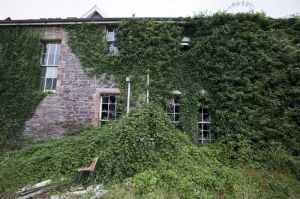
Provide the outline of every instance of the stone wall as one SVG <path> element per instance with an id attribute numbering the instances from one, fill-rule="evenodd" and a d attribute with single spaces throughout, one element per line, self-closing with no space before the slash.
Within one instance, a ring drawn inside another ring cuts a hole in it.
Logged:
<path id="1" fill-rule="evenodd" d="M 99 98 L 102 93 L 112 93 L 116 94 L 120 92 L 115 85 L 112 77 L 96 79 L 85 74 L 80 65 L 80 61 L 76 55 L 72 53 L 67 43 L 67 34 L 62 27 L 52 27 L 41 28 L 44 41 L 61 41 L 60 64 L 59 62 L 57 84 L 56 92 L 47 95 L 37 108 L 34 115 L 30 120 L 26 122 L 24 135 L 33 139 L 36 140 L 60 136 L 66 133 L 63 124 L 70 123 L 78 125 L 83 124 L 83 125 L 90 124 L 96 126 L 98 125 L 99 113 Z"/>

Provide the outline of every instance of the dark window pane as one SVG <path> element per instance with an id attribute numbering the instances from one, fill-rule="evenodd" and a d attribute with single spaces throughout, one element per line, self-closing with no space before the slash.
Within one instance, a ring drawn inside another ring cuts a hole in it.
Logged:
<path id="1" fill-rule="evenodd" d="M 209 124 L 205 124 L 207 123 L 203 124 L 203 130 L 209 130 Z"/>
<path id="2" fill-rule="evenodd" d="M 209 139 L 210 138 L 209 135 L 209 131 L 203 131 L 203 135 L 204 139 Z"/>
<path id="3" fill-rule="evenodd" d="M 52 78 L 48 78 L 47 77 L 46 82 L 45 90 L 51 90 L 52 84 Z"/>
<path id="4" fill-rule="evenodd" d="M 208 108 L 203 108 L 203 114 L 208 114 Z"/>
<path id="5" fill-rule="evenodd" d="M 101 120 L 104 120 L 108 118 L 108 112 L 104 111 L 104 113 L 102 110 Z"/>
<path id="6" fill-rule="evenodd" d="M 53 81 L 52 90 L 56 90 L 56 86 L 57 78 L 53 78 Z"/>
<path id="7" fill-rule="evenodd" d="M 203 121 L 208 122 L 209 120 L 209 115 L 203 115 Z"/>
<path id="8" fill-rule="evenodd" d="M 180 112 L 180 106 L 179 105 L 175 105 L 175 112 L 178 113 Z"/>
<path id="9" fill-rule="evenodd" d="M 108 109 L 108 104 L 102 104 L 102 111 L 107 111 Z"/>
<path id="10" fill-rule="evenodd" d="M 110 97 L 106 96 L 102 96 L 102 103 L 108 103 L 108 98 Z"/>
<path id="11" fill-rule="evenodd" d="M 115 104 L 110 104 L 109 107 L 110 112 L 111 111 L 115 111 Z"/>
<path id="12" fill-rule="evenodd" d="M 116 100 L 115 96 L 110 96 L 110 101 L 108 102 L 113 103 L 117 102 L 116 101 Z"/>
<path id="13" fill-rule="evenodd" d="M 175 118 L 174 119 L 175 121 L 179 121 L 180 115 L 181 114 L 175 114 Z"/>
<path id="14" fill-rule="evenodd" d="M 174 97 L 174 102 L 175 104 L 179 104 L 180 102 L 180 98 L 178 97 Z"/>

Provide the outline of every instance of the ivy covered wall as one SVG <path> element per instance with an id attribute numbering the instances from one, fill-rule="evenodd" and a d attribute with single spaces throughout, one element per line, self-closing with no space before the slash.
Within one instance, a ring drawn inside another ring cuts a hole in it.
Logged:
<path id="1" fill-rule="evenodd" d="M 294 154 L 299 155 L 299 148 L 300 95 L 299 82 L 300 73 L 299 68 L 300 50 L 299 46 L 300 26 L 300 20 L 296 18 L 292 19 L 270 19 L 261 14 L 216 14 L 212 16 L 201 16 L 185 19 L 184 23 L 180 22 L 147 20 L 143 19 L 128 19 L 119 24 L 117 28 L 117 40 L 116 44 L 119 50 L 119 55 L 111 55 L 107 54 L 105 39 L 105 27 L 100 25 L 74 25 L 66 27 L 69 34 L 69 43 L 74 53 L 78 55 L 84 68 L 89 74 L 98 76 L 104 73 L 115 75 L 118 86 L 123 90 L 120 98 L 126 99 L 126 87 L 125 76 L 131 76 L 133 97 L 131 103 L 134 108 L 140 95 L 147 90 L 146 78 L 147 70 L 150 69 L 150 101 L 160 106 L 165 106 L 171 90 L 179 90 L 183 93 L 181 97 L 182 109 L 182 130 L 193 137 L 197 129 L 197 111 L 199 106 L 209 105 L 212 116 L 212 130 L 217 140 L 231 144 L 234 149 L 240 144 L 244 144 L 254 147 L 258 146 L 263 147 L 272 141 L 279 142 L 289 147 Z M 190 48 L 186 50 L 180 45 L 183 35 L 191 36 Z"/>
<path id="2" fill-rule="evenodd" d="M 30 28 L 14 27 L 2 27 L 0 30 L 0 105 L 0 150 L 6 148 L 10 148 L 18 146 L 21 137 L 25 122 L 30 118 L 39 102 L 43 99 L 44 95 L 39 89 L 40 85 L 41 71 L 39 64 L 39 62 L 42 50 L 42 44 L 40 40 L 41 36 L 40 33 Z"/>

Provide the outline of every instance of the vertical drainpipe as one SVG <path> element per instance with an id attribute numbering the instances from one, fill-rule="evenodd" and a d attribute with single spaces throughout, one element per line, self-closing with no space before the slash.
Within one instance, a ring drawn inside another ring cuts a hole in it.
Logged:
<path id="1" fill-rule="evenodd" d="M 126 82 L 128 82 L 128 88 L 127 103 L 127 115 L 129 115 L 130 105 L 130 77 L 128 77 L 130 76 L 126 77 Z"/>
<path id="2" fill-rule="evenodd" d="M 146 100 L 147 104 L 149 104 L 149 86 L 150 82 L 149 69 L 147 71 L 147 87 Z"/>

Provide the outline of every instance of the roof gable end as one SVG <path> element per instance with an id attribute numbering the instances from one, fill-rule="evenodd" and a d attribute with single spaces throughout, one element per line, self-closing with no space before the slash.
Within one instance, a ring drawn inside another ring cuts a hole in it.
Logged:
<path id="1" fill-rule="evenodd" d="M 103 12 L 96 6 L 96 5 L 92 8 L 81 17 L 82 18 L 104 18 Z"/>

